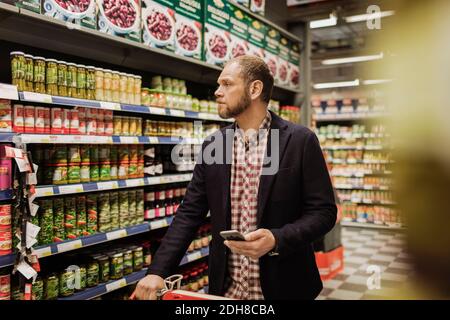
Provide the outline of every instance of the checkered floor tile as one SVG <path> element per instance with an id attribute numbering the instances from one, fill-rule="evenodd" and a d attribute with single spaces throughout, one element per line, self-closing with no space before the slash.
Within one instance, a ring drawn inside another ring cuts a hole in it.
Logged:
<path id="1" fill-rule="evenodd" d="M 405 237 L 403 233 L 381 230 L 367 230 L 360 228 L 344 227 L 342 231 L 342 241 L 344 248 L 344 270 L 331 280 L 324 281 L 324 288 L 317 300 L 362 300 L 385 299 L 395 299 L 395 292 L 400 289 L 406 284 L 412 275 L 411 261 L 409 256 L 406 251 L 406 246 Z"/>

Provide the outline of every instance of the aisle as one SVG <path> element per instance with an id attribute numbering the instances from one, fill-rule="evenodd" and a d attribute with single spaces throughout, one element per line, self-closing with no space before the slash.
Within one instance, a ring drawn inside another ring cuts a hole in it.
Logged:
<path id="1" fill-rule="evenodd" d="M 388 231 L 368 230 L 357 228 L 344 227 L 342 233 L 342 239 L 344 247 L 344 271 L 331 280 L 324 281 L 324 288 L 317 300 L 324 300 L 332 299 L 345 300 L 358 300 L 387 299 L 392 295 L 407 282 L 412 273 L 411 262 L 410 258 L 406 252 L 405 241 L 405 236 L 401 233 Z M 381 290 L 368 290 L 367 281 L 372 273 L 367 273 L 367 266 L 374 265 L 381 267 Z"/>

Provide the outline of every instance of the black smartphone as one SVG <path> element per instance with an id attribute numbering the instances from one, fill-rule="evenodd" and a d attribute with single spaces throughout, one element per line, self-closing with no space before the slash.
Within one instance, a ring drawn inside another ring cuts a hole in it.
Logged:
<path id="1" fill-rule="evenodd" d="M 226 231 L 221 231 L 220 234 L 225 240 L 240 241 L 245 241 L 245 238 L 243 234 L 236 230 L 228 230 Z"/>

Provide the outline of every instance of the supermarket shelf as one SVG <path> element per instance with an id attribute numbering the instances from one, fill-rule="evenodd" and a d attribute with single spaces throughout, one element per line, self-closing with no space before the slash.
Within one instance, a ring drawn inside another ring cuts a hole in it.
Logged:
<path id="1" fill-rule="evenodd" d="M 387 146 L 386 146 L 375 145 L 371 146 L 323 146 L 322 149 L 327 150 L 382 150 L 391 148 Z"/>
<path id="2" fill-rule="evenodd" d="M 318 137 L 322 139 L 352 139 L 373 138 L 387 138 L 391 136 L 389 134 L 365 133 L 355 134 L 351 133 L 347 134 L 343 133 L 344 134 L 318 134 Z"/>
<path id="3" fill-rule="evenodd" d="M 121 279 L 117 280 L 113 280 L 95 287 L 86 289 L 69 297 L 64 298 L 60 298 L 57 300 L 87 300 L 92 299 L 105 294 L 135 283 L 146 276 L 147 268 L 144 268 L 143 270 L 136 272 L 126 276 Z M 200 259 L 209 255 L 209 248 L 204 248 L 193 253 L 187 254 L 183 259 L 180 266 L 187 263 Z"/>
<path id="4" fill-rule="evenodd" d="M 371 205 L 398 205 L 394 202 L 386 201 L 374 201 L 367 199 L 353 199 L 349 200 L 340 200 L 344 203 L 362 204 Z"/>
<path id="5" fill-rule="evenodd" d="M 209 247 L 207 247 L 199 250 L 197 250 L 184 256 L 180 264 L 180 266 L 187 264 L 196 260 L 198 260 L 205 257 L 209 255 Z"/>
<path id="6" fill-rule="evenodd" d="M 76 25 L 70 22 L 61 21 L 50 17 L 25 10 L 12 9 L 11 6 L 1 5 L 0 14 L 5 16 L 0 22 L 0 39 L 47 50 L 51 49 L 61 53 L 75 56 L 132 69 L 150 72 L 210 85 L 214 85 L 220 72 L 221 68 L 193 58 L 181 56 L 163 49 L 153 48 L 145 44 Z M 273 94 L 275 99 L 279 100 L 294 93 L 299 93 L 299 91 L 281 86 L 275 86 Z M 285 30 L 283 33 L 290 35 Z"/>
<path id="7" fill-rule="evenodd" d="M 316 121 L 341 121 L 362 120 L 370 119 L 375 118 L 386 117 L 390 114 L 383 112 L 371 112 L 369 113 L 353 113 L 331 114 L 317 114 L 315 118 Z"/>
<path id="8" fill-rule="evenodd" d="M 387 171 L 389 170 L 384 171 L 366 170 L 368 171 L 357 172 L 341 174 L 342 173 L 335 173 L 331 172 L 331 176 L 338 177 L 361 177 L 373 175 L 392 175 L 392 171 Z"/>
<path id="9" fill-rule="evenodd" d="M 377 190 L 381 191 L 385 191 L 392 190 L 387 186 L 371 186 L 369 185 L 359 186 L 348 184 L 336 184 L 333 186 L 337 189 L 354 190 L 373 190 L 377 191 Z"/>
<path id="10" fill-rule="evenodd" d="M 172 223 L 174 217 L 171 216 L 144 223 L 135 226 L 119 229 L 104 233 L 100 233 L 72 240 L 68 240 L 61 242 L 49 244 L 50 245 L 39 246 L 34 249 L 36 255 L 40 258 L 51 256 L 61 253 L 79 249 L 130 236 L 147 232 L 153 230 L 164 228 L 168 226 Z M 8 254 L 10 255 L 0 256 L 0 268 L 13 265 L 16 254 Z"/>
<path id="11" fill-rule="evenodd" d="M 36 186 L 36 197 L 43 197 L 59 195 L 64 195 L 78 193 L 106 190 L 113 190 L 118 189 L 154 185 L 169 183 L 188 182 L 192 179 L 192 173 L 186 173 L 182 174 L 171 174 L 154 177 L 150 177 L 122 180 L 116 180 L 101 182 L 95 182 L 76 184 L 71 184 L 56 186 L 57 185 L 45 186 Z"/>
<path id="12" fill-rule="evenodd" d="M 157 115 L 181 118 L 197 119 L 202 120 L 211 120 L 227 122 L 231 122 L 234 120 L 226 120 L 221 118 L 217 114 L 184 110 L 151 106 L 134 105 L 100 101 L 54 96 L 30 92 L 19 92 L 20 100 L 24 102 L 32 102 L 70 106 L 78 106 L 117 111 L 122 111 L 143 114 Z"/>
<path id="13" fill-rule="evenodd" d="M 375 229 L 394 230 L 405 230 L 405 227 L 402 226 L 398 224 L 389 225 L 370 223 L 361 223 L 357 222 L 341 221 L 341 225 L 347 227 L 353 227 L 368 228 Z"/>
<path id="14" fill-rule="evenodd" d="M 0 3 L 0 9 L 6 11 L 12 12 L 15 13 L 19 13 L 19 8 L 13 5 L 1 2 Z"/>
<path id="15" fill-rule="evenodd" d="M 18 137 L 22 143 L 32 144 L 33 143 L 60 144 L 202 144 L 203 139 L 195 138 L 168 137 L 150 136 L 108 136 L 72 135 L 26 134 L 20 134 Z"/>
<path id="16" fill-rule="evenodd" d="M 361 160 L 351 159 L 347 160 L 339 159 L 331 159 L 327 162 L 334 164 L 391 164 L 395 162 L 391 160 Z"/>

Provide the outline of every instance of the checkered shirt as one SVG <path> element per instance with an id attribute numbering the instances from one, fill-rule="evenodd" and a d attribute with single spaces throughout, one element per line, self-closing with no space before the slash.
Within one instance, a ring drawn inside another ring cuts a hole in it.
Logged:
<path id="1" fill-rule="evenodd" d="M 271 120 L 271 116 L 269 111 L 260 126 L 259 131 L 245 137 L 242 130 L 236 125 L 237 130 L 234 137 L 233 152 L 233 160 L 231 168 L 231 182 L 230 186 L 231 202 L 231 228 L 239 231 L 244 234 L 257 230 L 257 208 L 259 181 L 261 173 Z M 227 297 L 246 300 L 260 300 L 264 299 L 260 283 L 260 275 L 259 260 L 250 258 L 239 254 L 230 253 L 228 262 L 229 276 L 227 280 L 228 288 L 225 295 Z"/>

